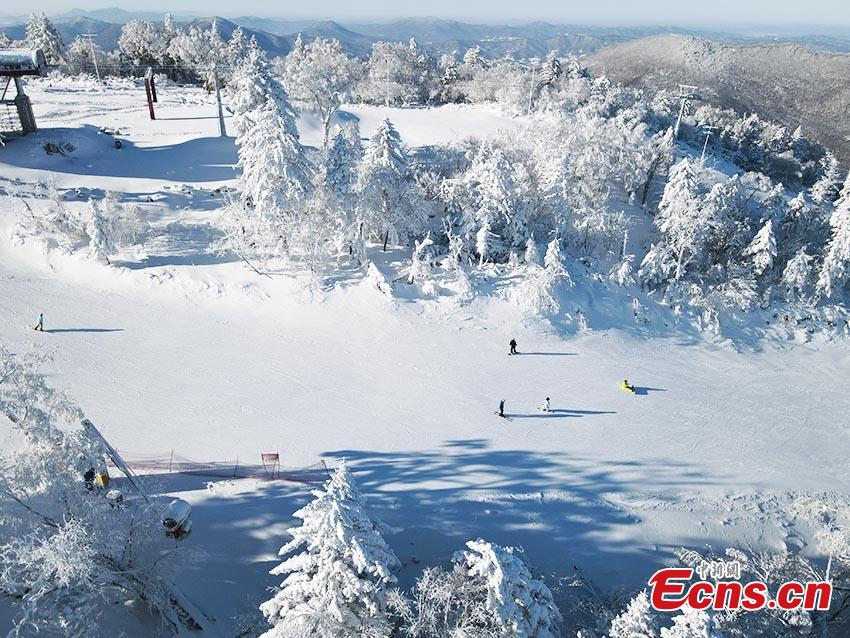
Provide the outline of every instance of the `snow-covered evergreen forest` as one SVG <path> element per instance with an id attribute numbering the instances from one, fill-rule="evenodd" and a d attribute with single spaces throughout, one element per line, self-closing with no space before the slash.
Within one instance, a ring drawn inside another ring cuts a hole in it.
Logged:
<path id="1" fill-rule="evenodd" d="M 238 29 L 226 43 L 214 28 L 183 30 L 167 16 L 162 23 L 132 21 L 124 26 L 118 49 L 98 62 L 104 73 L 131 74 L 151 65 L 176 80 L 210 83 L 211 68 L 219 68 L 233 110 L 241 173 L 241 194 L 229 206 L 222 222 L 226 237 L 215 248 L 234 252 L 259 271 L 275 268 L 274 259 L 300 264 L 319 280 L 353 263 L 368 271 L 368 244 L 407 246 L 412 255 L 407 280 L 428 295 L 449 277 L 459 294 L 475 294 L 475 279 L 493 274 L 518 280 L 510 293 L 523 310 L 563 318 L 555 291 L 572 285 L 613 286 L 637 319 L 647 299 L 709 332 L 721 335 L 724 323 L 739 327 L 760 310 L 789 328 L 844 333 L 848 326 L 844 310 L 850 251 L 850 183 L 835 157 L 817 142 L 751 114 L 741 115 L 702 104 L 684 104 L 671 92 L 646 95 L 589 75 L 578 60 L 552 57 L 531 63 L 484 59 L 476 47 L 457 55 L 432 56 L 415 43 L 376 43 L 366 60 L 350 59 L 334 40 L 299 41 L 285 58 L 271 60 Z M 507 115 L 528 116 L 520 131 L 484 141 L 471 136 L 448 146 L 410 150 L 389 118 L 369 140 L 362 140 L 356 124 L 336 118 L 341 105 L 354 103 L 419 108 L 450 104 L 495 104 Z M 27 45 L 44 49 L 61 73 L 92 72 L 92 47 L 78 41 L 66 50 L 48 20 L 38 13 L 31 19 Z M 294 123 L 299 112 L 317 117 L 323 127 L 321 148 L 302 146 Z M 59 234 L 87 234 L 80 228 L 100 226 L 89 213 Z M 562 254 L 557 264 L 547 268 L 534 256 L 552 249 Z M 112 241 L 109 232 L 91 245 Z"/>
<path id="2" fill-rule="evenodd" d="M 478 47 L 437 56 L 411 41 L 375 43 L 364 59 L 350 58 L 335 39 L 299 39 L 288 56 L 272 59 L 238 28 L 230 38 L 170 19 L 125 23 L 117 50 L 106 52 L 82 37 L 67 45 L 43 13 L 35 13 L 22 43 L 0 36 L 0 46 L 41 48 L 52 71 L 26 84 L 48 125 L 32 136 L 0 138 L 0 294 L 6 294 L 0 351 L 0 627 L 12 636 L 157 635 L 413 638 L 668 638 L 841 637 L 850 625 L 850 497 L 844 490 L 846 454 L 842 350 L 850 333 L 850 174 L 827 148 L 796 130 L 665 91 L 650 95 L 589 74 L 580 58 L 486 59 Z M 659 564 L 693 565 L 712 560 L 738 560 L 745 581 L 829 580 L 835 585 L 831 612 L 654 611 L 643 584 Z M 232 474 L 210 482 L 172 469 L 181 445 L 209 456 L 238 449 Z M 327 458 L 321 478 L 270 480 L 265 463 L 241 483 L 237 467 L 280 444 L 283 465 L 302 468 Z M 141 77 L 150 66 L 162 95 L 158 120 L 148 120 Z M 537 361 L 501 380 L 509 337 Z M 582 421 L 577 431 L 531 430 L 525 423 L 555 419 Z M 221 89 L 229 136 L 215 137 L 216 85 Z M 633 396 L 617 388 L 634 370 L 643 374 Z M 506 420 L 492 413 L 507 394 Z M 516 407 L 545 398 L 546 410 Z M 130 454 L 127 468 L 111 444 Z M 230 509 L 211 513 L 216 498 Z M 202 513 L 192 522 L 188 501 Z"/>

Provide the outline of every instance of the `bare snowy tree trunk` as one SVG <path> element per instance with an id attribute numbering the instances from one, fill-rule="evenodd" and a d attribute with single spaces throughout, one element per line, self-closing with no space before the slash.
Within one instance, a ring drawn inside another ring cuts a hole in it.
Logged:
<path id="1" fill-rule="evenodd" d="M 331 121 L 334 111 L 330 110 L 326 113 L 323 119 L 323 149 L 327 151 L 329 140 L 329 132 Z"/>

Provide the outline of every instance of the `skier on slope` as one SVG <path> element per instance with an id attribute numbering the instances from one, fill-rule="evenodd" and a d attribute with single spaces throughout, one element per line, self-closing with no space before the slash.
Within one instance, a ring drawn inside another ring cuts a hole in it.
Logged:
<path id="1" fill-rule="evenodd" d="M 550 412 L 551 408 L 550 407 L 550 398 L 546 397 L 544 404 L 540 406 L 541 411 L 546 412 Z"/>
<path id="2" fill-rule="evenodd" d="M 509 343 L 510 349 L 510 354 L 512 355 L 516 355 L 517 353 L 517 343 L 516 341 L 513 337 Z"/>
<path id="3" fill-rule="evenodd" d="M 38 317 L 37 324 L 34 328 L 34 330 L 39 331 L 44 331 L 43 324 L 43 313 L 39 313 Z"/>
<path id="4" fill-rule="evenodd" d="M 501 418 L 505 416 L 504 412 L 505 400 L 501 399 L 499 403 L 499 410 L 498 414 Z"/>
<path id="5" fill-rule="evenodd" d="M 630 384 L 629 383 L 627 379 L 624 379 L 621 385 L 621 389 L 635 393 L 636 390 L 634 385 Z"/>

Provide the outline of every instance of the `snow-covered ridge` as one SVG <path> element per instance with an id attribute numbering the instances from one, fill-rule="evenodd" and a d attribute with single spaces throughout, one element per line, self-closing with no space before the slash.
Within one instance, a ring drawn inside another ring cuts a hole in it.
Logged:
<path id="1" fill-rule="evenodd" d="M 675 90 L 677 83 L 695 84 L 711 103 L 745 113 L 755 113 L 793 129 L 799 126 L 809 135 L 825 144 L 839 156 L 846 166 L 850 160 L 850 123 L 845 113 L 850 99 L 850 55 L 812 51 L 804 47 L 791 45 L 763 46 L 731 46 L 692 37 L 660 35 L 616 45 L 596 52 L 584 59 L 590 69 L 597 73 L 605 73 L 614 81 L 655 90 L 662 89 Z"/>

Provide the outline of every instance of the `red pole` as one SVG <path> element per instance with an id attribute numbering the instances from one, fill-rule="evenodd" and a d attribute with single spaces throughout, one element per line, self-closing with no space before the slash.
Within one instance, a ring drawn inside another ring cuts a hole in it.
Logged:
<path id="1" fill-rule="evenodd" d="M 156 119 L 153 103 L 154 101 L 152 88 L 153 80 L 153 75 L 152 68 L 148 67 L 144 78 L 146 94 L 150 117 L 151 121 Z"/>

